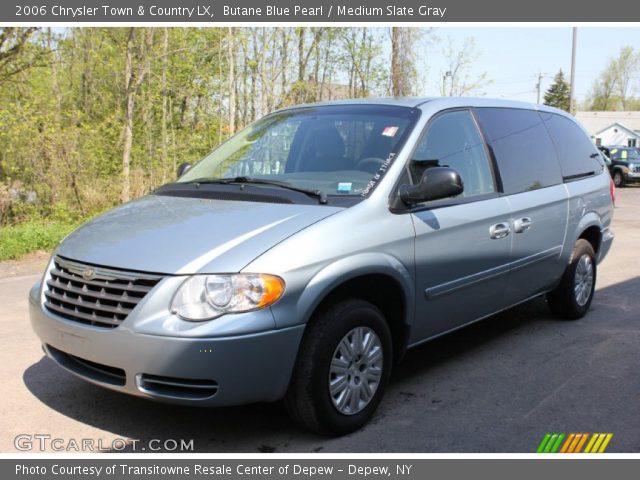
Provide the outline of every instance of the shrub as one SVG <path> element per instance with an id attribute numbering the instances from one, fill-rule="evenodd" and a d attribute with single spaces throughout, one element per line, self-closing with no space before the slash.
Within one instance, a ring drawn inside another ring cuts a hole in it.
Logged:
<path id="1" fill-rule="evenodd" d="M 56 247 L 61 240 L 70 232 L 77 227 L 78 222 L 71 223 L 59 221 L 55 222 L 42 222 L 32 221 L 12 226 L 6 226 L 0 227 L 0 260 L 16 259 L 30 252 L 40 250 L 50 250 Z"/>

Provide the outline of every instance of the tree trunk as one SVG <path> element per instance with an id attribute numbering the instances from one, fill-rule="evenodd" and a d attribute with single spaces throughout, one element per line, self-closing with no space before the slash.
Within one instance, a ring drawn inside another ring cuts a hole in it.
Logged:
<path id="1" fill-rule="evenodd" d="M 252 28 L 251 43 L 253 50 L 253 56 L 250 71 L 250 96 L 249 100 L 250 110 L 250 121 L 253 122 L 256 118 L 256 107 L 257 85 L 257 79 L 258 71 L 260 68 L 260 64 L 258 48 L 258 28 Z"/>
<path id="2" fill-rule="evenodd" d="M 287 93 L 288 88 L 287 79 L 287 72 L 289 67 L 288 50 L 288 46 L 289 40 L 286 28 L 282 28 L 281 33 L 281 44 L 282 54 L 281 52 L 282 61 L 281 70 L 282 68 L 281 87 L 281 103 L 285 100 Z"/>
<path id="3" fill-rule="evenodd" d="M 126 50 L 125 75 L 125 107 L 124 130 L 123 138 L 124 140 L 122 160 L 122 186 L 121 199 L 123 203 L 131 199 L 130 180 L 130 165 L 133 142 L 133 125 L 136 95 L 150 67 L 147 56 L 153 42 L 153 29 L 142 28 L 138 29 L 131 27 L 128 32 Z M 136 45 L 136 31 L 140 31 L 139 45 Z"/>
<path id="4" fill-rule="evenodd" d="M 400 39 L 401 35 L 399 27 L 391 27 L 391 78 L 391 93 L 393 97 L 402 95 L 402 73 L 400 67 Z"/>
<path id="5" fill-rule="evenodd" d="M 134 94 L 132 86 L 133 82 L 133 51 L 134 29 L 130 27 L 127 42 L 125 69 L 125 110 L 124 133 L 124 140 L 122 160 L 122 177 L 121 202 L 127 202 L 130 198 L 130 161 L 133 138 L 133 115 L 135 103 Z"/>
<path id="6" fill-rule="evenodd" d="M 304 81 L 306 66 L 304 59 L 305 57 L 304 52 L 305 34 L 305 30 L 302 26 L 297 28 L 298 38 L 298 81 Z"/>
<path id="7" fill-rule="evenodd" d="M 228 57 L 229 69 L 228 78 L 229 100 L 229 118 L 228 116 L 229 130 L 230 134 L 234 133 L 236 128 L 235 124 L 236 112 L 236 93 L 235 86 L 236 82 L 235 75 L 235 60 L 236 58 L 234 36 L 234 27 L 228 27 Z"/>
<path id="8" fill-rule="evenodd" d="M 163 54 L 161 80 L 162 104 L 161 133 L 161 166 L 162 170 L 161 177 L 161 181 L 164 185 L 166 178 L 168 168 L 168 144 L 167 121 L 168 102 L 167 93 L 167 80 L 168 58 L 169 35 L 169 31 L 166 26 L 163 30 L 163 43 L 162 50 Z"/>
<path id="9" fill-rule="evenodd" d="M 218 71 L 219 83 L 218 83 L 220 91 L 219 94 L 219 101 L 217 102 L 218 132 L 218 144 L 222 143 L 223 137 L 223 112 L 222 99 L 224 98 L 223 75 L 222 62 L 223 64 L 223 56 L 222 52 L 223 44 L 221 37 L 218 41 L 217 58 L 218 56 Z"/>

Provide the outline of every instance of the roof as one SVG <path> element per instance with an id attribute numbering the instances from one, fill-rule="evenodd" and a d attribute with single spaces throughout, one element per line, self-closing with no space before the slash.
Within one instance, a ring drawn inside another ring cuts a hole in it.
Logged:
<path id="1" fill-rule="evenodd" d="M 640 111 L 580 111 L 576 113 L 576 117 L 583 125 L 590 135 L 594 135 L 601 132 L 616 123 L 629 130 L 637 132 L 640 131 Z"/>
<path id="2" fill-rule="evenodd" d="M 567 115 L 566 113 L 557 109 L 543 105 L 510 100 L 470 97 L 382 97 L 376 98 L 368 97 L 370 98 L 346 99 L 334 100 L 314 103 L 290 106 L 283 109 L 284 110 L 295 108 L 315 106 L 338 105 L 383 105 L 402 106 L 412 108 L 416 108 L 426 104 L 435 105 L 440 108 L 473 107 L 496 107 L 529 109 L 552 112 Z"/>

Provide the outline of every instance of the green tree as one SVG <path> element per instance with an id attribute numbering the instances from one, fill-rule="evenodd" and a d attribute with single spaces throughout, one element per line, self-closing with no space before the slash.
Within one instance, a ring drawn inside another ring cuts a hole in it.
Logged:
<path id="1" fill-rule="evenodd" d="M 609 59 L 605 68 L 594 82 L 587 99 L 590 110 L 636 110 L 640 99 L 631 95 L 637 85 L 640 71 L 640 51 L 636 52 L 632 46 L 621 47 L 618 57 Z"/>
<path id="2" fill-rule="evenodd" d="M 130 198 L 136 198 L 175 178 L 177 164 L 196 161 L 239 128 L 289 103 L 387 94 L 393 73 L 385 54 L 391 41 L 386 28 L 264 27 L 200 28 L 71 28 L 63 29 L 8 27 L 0 29 L 0 227 L 31 222 L 41 224 L 52 221 L 68 226 Z M 403 70 L 404 94 L 418 94 L 414 53 L 396 52 L 398 64 L 408 67 Z M 407 29 L 397 36 L 396 48 L 414 46 L 421 31 Z"/>
<path id="3" fill-rule="evenodd" d="M 37 43 L 30 41 L 39 28 L 35 27 L 24 28 L 16 27 L 2 27 L 0 30 L 0 84 L 9 80 L 13 77 L 35 66 L 41 65 L 45 63 L 49 52 L 44 49 L 38 47 Z"/>
<path id="4" fill-rule="evenodd" d="M 571 95 L 569 83 L 565 80 L 563 71 L 561 70 L 554 76 L 554 81 L 545 93 L 544 96 L 544 104 L 558 108 L 567 111 L 570 109 L 570 95 Z"/>

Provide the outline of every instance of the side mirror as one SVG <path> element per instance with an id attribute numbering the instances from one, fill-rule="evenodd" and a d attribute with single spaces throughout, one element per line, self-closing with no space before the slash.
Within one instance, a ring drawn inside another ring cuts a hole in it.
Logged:
<path id="1" fill-rule="evenodd" d="M 180 177 L 188 171 L 192 166 L 189 162 L 182 162 L 178 167 L 177 171 L 177 175 L 178 179 Z"/>
<path id="2" fill-rule="evenodd" d="M 434 167 L 426 169 L 423 173 L 420 182 L 416 185 L 402 185 L 399 191 L 399 195 L 402 202 L 408 205 L 450 197 L 458 195 L 462 193 L 464 189 L 462 180 L 459 174 L 454 170 L 448 167 Z"/>

